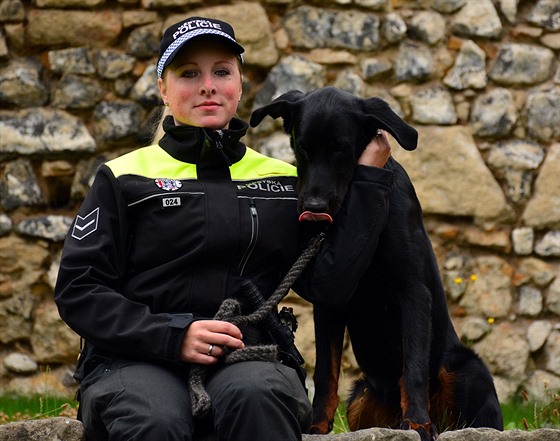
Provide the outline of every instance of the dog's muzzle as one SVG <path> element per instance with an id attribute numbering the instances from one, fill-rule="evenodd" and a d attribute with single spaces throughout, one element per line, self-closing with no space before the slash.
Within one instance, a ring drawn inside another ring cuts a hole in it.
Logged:
<path id="1" fill-rule="evenodd" d="M 316 213 L 309 211 L 304 211 L 299 217 L 299 221 L 327 221 L 331 223 L 333 222 L 332 216 L 327 213 Z"/>

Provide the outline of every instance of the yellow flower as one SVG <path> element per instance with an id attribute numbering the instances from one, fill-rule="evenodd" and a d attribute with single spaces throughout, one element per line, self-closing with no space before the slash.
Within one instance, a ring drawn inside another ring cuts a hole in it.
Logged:
<path id="1" fill-rule="evenodd" d="M 462 284 L 463 280 L 461 277 L 458 277 L 454 279 L 454 282 L 459 285 L 460 284 Z"/>
<path id="2" fill-rule="evenodd" d="M 470 276 L 471 281 L 473 281 L 473 282 L 477 280 L 477 276 L 474 274 Z"/>
<path id="3" fill-rule="evenodd" d="M 493 317 L 488 317 L 487 319 L 487 323 L 491 325 L 492 324 L 495 322 L 495 318 Z"/>

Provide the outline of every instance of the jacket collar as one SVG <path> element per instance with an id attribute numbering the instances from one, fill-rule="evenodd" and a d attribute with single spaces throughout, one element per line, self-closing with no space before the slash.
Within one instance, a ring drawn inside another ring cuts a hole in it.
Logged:
<path id="1" fill-rule="evenodd" d="M 221 161 L 228 166 L 239 161 L 245 155 L 246 147 L 240 140 L 246 133 L 249 125 L 236 117 L 231 120 L 228 129 L 220 130 L 215 130 L 191 126 L 175 125 L 172 115 L 167 117 L 163 121 L 164 136 L 159 142 L 160 146 L 173 157 L 183 162 L 198 164 L 206 160 Z"/>

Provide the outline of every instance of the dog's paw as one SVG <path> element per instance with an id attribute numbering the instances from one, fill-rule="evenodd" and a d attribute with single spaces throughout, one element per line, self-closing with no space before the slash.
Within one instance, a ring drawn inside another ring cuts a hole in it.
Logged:
<path id="1" fill-rule="evenodd" d="M 314 422 L 311 426 L 309 430 L 310 435 L 311 434 L 319 434 L 323 435 L 328 434 L 332 431 L 333 425 L 332 421 L 331 423 L 330 423 L 326 421 L 322 421 L 320 422 Z"/>
<path id="2" fill-rule="evenodd" d="M 429 421 L 425 423 L 415 423 L 407 419 L 401 423 L 401 429 L 406 430 L 414 430 L 418 432 L 422 441 L 436 441 L 438 438 L 438 434 L 437 429 L 434 424 Z"/>

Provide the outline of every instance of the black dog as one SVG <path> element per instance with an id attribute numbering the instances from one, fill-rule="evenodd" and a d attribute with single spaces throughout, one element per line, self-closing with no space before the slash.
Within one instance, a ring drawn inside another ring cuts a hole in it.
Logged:
<path id="1" fill-rule="evenodd" d="M 449 317 L 445 295 L 431 243 L 423 225 L 421 208 L 410 179 L 401 165 L 391 158 L 385 167 L 394 173 L 388 218 L 369 268 L 348 305 L 341 311 L 316 306 L 314 310 L 317 358 L 314 376 L 315 388 L 312 433 L 329 433 L 338 403 L 338 380 L 344 332 L 348 330 L 356 359 L 365 376 L 355 384 L 348 402 L 348 422 L 351 430 L 373 427 L 390 427 L 416 430 L 424 441 L 437 439 L 438 430 L 468 427 L 490 427 L 503 430 L 501 411 L 491 375 L 479 356 L 461 344 Z M 296 156 L 299 179 L 299 207 L 306 220 L 318 212 L 317 218 L 333 217 L 342 203 L 358 157 L 378 129 L 387 130 L 406 150 L 415 150 L 417 142 L 417 132 L 394 113 L 384 101 L 377 98 L 361 99 L 331 86 L 305 94 L 296 90 L 285 93 L 270 104 L 254 111 L 250 123 L 254 128 L 267 115 L 282 119 Z"/>

